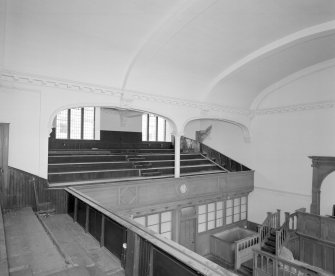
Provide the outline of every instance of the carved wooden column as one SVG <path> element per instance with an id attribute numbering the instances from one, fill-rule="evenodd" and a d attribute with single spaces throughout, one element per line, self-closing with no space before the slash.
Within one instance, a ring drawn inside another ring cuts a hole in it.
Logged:
<path id="1" fill-rule="evenodd" d="M 331 172 L 335 171 L 335 157 L 309 156 L 312 160 L 313 173 L 312 188 L 312 201 L 311 205 L 310 212 L 314 214 L 320 215 L 320 202 L 321 186 L 322 182 Z"/>

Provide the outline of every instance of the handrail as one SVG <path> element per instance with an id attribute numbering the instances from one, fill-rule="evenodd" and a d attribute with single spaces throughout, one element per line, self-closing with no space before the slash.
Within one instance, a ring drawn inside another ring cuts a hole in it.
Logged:
<path id="1" fill-rule="evenodd" d="M 268 211 L 267 216 L 263 223 L 258 228 L 258 232 L 260 236 L 260 241 L 261 245 L 263 245 L 265 241 L 270 235 L 272 229 L 278 229 L 280 226 L 280 210 L 278 209 L 276 210 L 278 211 L 273 213 L 269 212 Z"/>
<path id="2" fill-rule="evenodd" d="M 189 152 L 200 153 L 208 158 L 221 167 L 230 172 L 243 171 L 250 171 L 251 169 L 238 162 L 227 156 L 208 146 L 193 139 L 186 137 L 182 136 L 181 139 L 181 150 L 184 152 Z"/>
<path id="3" fill-rule="evenodd" d="M 140 237 L 148 241 L 153 245 L 161 249 L 193 269 L 199 272 L 199 274 L 214 276 L 214 275 L 231 276 L 235 276 L 236 274 L 225 269 L 210 261 L 190 250 L 172 241 L 165 238 L 151 230 L 141 225 L 135 221 L 119 213 L 117 213 L 107 209 L 98 202 L 74 188 L 68 187 L 66 191 L 107 217 L 126 228 L 132 231 Z"/>
<path id="4" fill-rule="evenodd" d="M 318 275 L 329 276 L 333 274 L 327 272 L 320 268 L 308 265 L 299 261 L 285 259 L 260 250 L 254 249 L 254 265 L 253 263 L 254 276 L 267 276 L 288 275 L 311 276 L 320 276 Z"/>
<path id="5" fill-rule="evenodd" d="M 182 152 L 187 153 L 200 153 L 200 142 L 197 141 L 193 139 L 182 136 L 181 135 L 180 141 L 181 139 L 180 144 Z"/>
<path id="6" fill-rule="evenodd" d="M 216 163 L 223 167 L 229 171 L 235 172 L 238 171 L 250 171 L 251 169 L 238 162 L 227 156 L 223 154 L 204 144 L 200 143 L 200 152 L 205 155 Z"/>
<path id="7" fill-rule="evenodd" d="M 297 229 L 297 212 L 295 212 L 291 214 L 288 213 L 290 212 L 285 212 L 285 221 L 281 227 L 276 232 L 276 255 L 279 256 L 281 251 L 283 247 L 287 242 L 290 236 L 290 231 L 293 231 Z"/>
<path id="8" fill-rule="evenodd" d="M 240 268 L 241 264 L 253 258 L 253 249 L 260 249 L 260 238 L 258 233 L 256 233 L 256 234 L 237 241 L 235 243 L 235 270 L 241 269 Z"/>

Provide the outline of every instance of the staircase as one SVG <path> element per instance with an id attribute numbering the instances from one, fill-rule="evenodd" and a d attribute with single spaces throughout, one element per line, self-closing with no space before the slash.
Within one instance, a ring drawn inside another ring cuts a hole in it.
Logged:
<path id="1" fill-rule="evenodd" d="M 316 247 L 310 247 L 307 251 L 303 246 L 295 244 L 301 234 L 304 234 L 298 225 L 304 225 L 303 221 L 304 217 L 300 215 L 306 212 L 305 208 L 302 208 L 291 214 L 285 211 L 285 221 L 279 228 L 276 223 L 272 228 L 268 221 L 277 217 L 277 213 L 269 213 L 265 221 L 259 228 L 259 234 L 262 241 L 262 245 L 260 250 L 256 249 L 254 251 L 253 268 L 253 275 L 258 276 L 269 276 L 292 275 L 314 276 L 325 275 L 333 275 L 333 266 L 326 266 L 321 262 L 318 263 L 310 259 L 305 263 L 306 259 L 300 259 L 302 255 L 299 255 L 302 249 L 304 255 L 314 256 L 318 255 L 318 259 L 321 260 L 321 251 L 316 252 Z M 315 237 L 315 244 L 322 244 L 322 239 L 320 239 L 320 243 L 318 243 L 318 236 Z M 318 215 L 312 214 L 313 220 Z M 298 219 L 302 219 L 302 222 L 298 223 Z M 297 256 L 293 253 L 295 249 Z M 329 263 L 333 264 L 332 259 Z M 333 225 L 329 225 L 328 227 L 333 227 Z M 319 221 L 321 227 L 322 222 Z M 291 245 L 290 241 L 294 241 Z"/>
<path id="2" fill-rule="evenodd" d="M 280 226 L 280 209 L 275 213 L 268 213 L 268 215 L 262 226 L 260 226 L 260 229 L 267 229 L 262 231 L 263 239 L 261 234 L 261 249 L 266 252 L 274 255 L 279 256 L 282 248 L 286 245 L 290 237 L 290 232 L 295 231 L 295 223 L 297 219 L 297 213 L 290 214 L 287 212 L 285 212 L 285 219 L 284 223 Z"/>
<path id="3" fill-rule="evenodd" d="M 278 211 L 273 213 L 269 212 L 268 211 L 267 216 L 263 223 L 258 228 L 258 233 L 259 233 L 261 249 L 264 251 L 268 252 L 268 253 L 276 255 L 277 251 L 276 250 L 276 230 L 280 228 L 280 210 L 276 210 Z"/>
<path id="4" fill-rule="evenodd" d="M 276 234 L 275 229 L 271 229 L 269 234 L 270 235 L 266 237 L 264 241 L 264 245 L 262 245 L 261 249 L 271 254 L 276 254 Z"/>

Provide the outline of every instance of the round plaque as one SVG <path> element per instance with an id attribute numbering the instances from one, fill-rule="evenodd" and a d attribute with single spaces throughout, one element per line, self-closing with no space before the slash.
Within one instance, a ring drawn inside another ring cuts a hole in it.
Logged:
<path id="1" fill-rule="evenodd" d="M 179 189 L 182 194 L 186 193 L 187 192 L 187 188 L 186 184 L 181 184 L 183 185 L 180 185 Z"/>

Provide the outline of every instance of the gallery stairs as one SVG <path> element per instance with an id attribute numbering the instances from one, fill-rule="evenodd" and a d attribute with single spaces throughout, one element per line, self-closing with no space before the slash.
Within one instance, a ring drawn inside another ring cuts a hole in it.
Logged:
<path id="1" fill-rule="evenodd" d="M 148 148 L 143 149 L 139 148 L 127 149 L 95 149 L 73 150 L 49 150 L 48 181 L 50 185 L 58 185 L 93 181 L 110 179 L 113 180 L 121 180 L 148 177 L 173 177 L 174 173 L 175 152 L 173 148 L 152 149 Z M 180 170 L 181 176 L 192 174 L 222 173 L 227 172 L 211 160 L 199 153 L 182 153 L 180 155 Z"/>
<path id="2" fill-rule="evenodd" d="M 264 244 L 261 248 L 262 250 L 275 255 L 276 253 L 276 234 L 275 229 L 271 229 L 268 237 L 264 240 Z"/>

